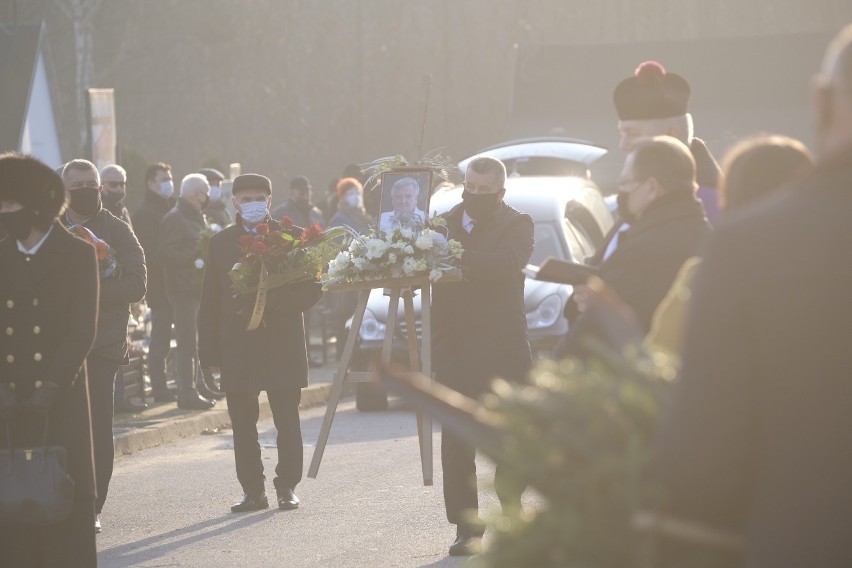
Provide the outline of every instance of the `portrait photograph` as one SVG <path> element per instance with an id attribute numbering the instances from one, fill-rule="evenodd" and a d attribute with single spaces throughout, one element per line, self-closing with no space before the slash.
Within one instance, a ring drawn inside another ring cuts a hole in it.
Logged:
<path id="1" fill-rule="evenodd" d="M 378 226 L 381 231 L 389 232 L 400 228 L 410 228 L 416 231 L 425 228 L 428 218 L 428 209 L 432 177 L 432 171 L 425 169 L 393 170 L 383 173 L 381 180 L 381 196 Z"/>

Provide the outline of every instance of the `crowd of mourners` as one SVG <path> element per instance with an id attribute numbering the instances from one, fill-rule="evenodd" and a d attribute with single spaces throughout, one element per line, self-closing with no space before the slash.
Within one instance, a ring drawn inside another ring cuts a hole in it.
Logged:
<path id="1" fill-rule="evenodd" d="M 746 566 L 851 566 L 852 480 L 852 264 L 843 251 L 852 228 L 852 24 L 832 41 L 813 84 L 816 125 L 813 153 L 798 139 L 765 134 L 738 142 L 719 164 L 694 132 L 688 80 L 649 60 L 615 87 L 613 97 L 624 160 L 617 195 L 618 221 L 593 259 L 600 280 L 576 288 L 564 312 L 572 326 L 561 348 L 566 355 L 580 352 L 584 333 L 595 333 L 594 307 L 604 295 L 628 309 L 647 346 L 673 354 L 680 363 L 677 381 L 656 441 L 649 474 L 670 496 L 664 514 L 731 537 L 739 563 Z M 303 450 L 298 404 L 312 364 L 304 331 L 322 294 L 319 281 L 287 285 L 280 308 L 268 313 L 261 328 L 246 330 L 244 298 L 233 294 L 229 272 L 240 259 L 240 238 L 280 226 L 282 218 L 298 226 L 346 226 L 363 235 L 380 221 L 369 214 L 357 168 L 331 183 L 327 197 L 315 206 L 311 182 L 302 176 L 291 179 L 289 200 L 273 208 L 271 179 L 251 172 L 227 181 L 220 171 L 206 167 L 183 177 L 177 188 L 169 165 L 158 161 L 146 169 L 143 204 L 130 214 L 126 208 L 127 174 L 119 164 L 98 168 L 87 160 L 73 159 L 56 171 L 32 157 L 10 152 L 0 156 L 0 426 L 11 450 L 57 444 L 67 451 L 67 470 L 75 484 L 73 505 L 63 520 L 49 525 L 11 524 L 0 530 L 0 566 L 96 566 L 95 539 L 113 468 L 113 413 L 141 411 L 151 400 L 128 401 L 118 370 L 128 359 L 130 321 L 151 328 L 146 360 L 154 404 L 175 402 L 180 409 L 206 411 L 225 398 L 233 429 L 236 476 L 244 494 L 230 509 L 236 513 L 269 508 L 258 436 L 259 392 L 266 391 L 277 432 L 277 463 L 273 482 L 278 509 L 291 510 L 301 506 L 294 490 L 302 478 Z M 532 218 L 504 203 L 506 167 L 487 155 L 469 162 L 461 202 L 444 215 L 446 237 L 462 242 L 462 282 L 434 286 L 433 297 L 433 363 L 436 380 L 474 399 L 484 394 L 495 376 L 523 382 L 532 367 L 523 300 L 524 272 L 534 246 Z M 471 555 L 480 550 L 485 524 L 479 519 L 475 448 L 450 428 L 442 430 L 443 489 L 447 519 L 457 529 L 450 555 Z M 521 508 L 521 489 L 505 482 L 498 463 L 495 484 L 502 507 Z M 198 244 L 205 231 L 211 234 L 203 259 Z M 166 379 L 171 352 L 175 389 Z"/>

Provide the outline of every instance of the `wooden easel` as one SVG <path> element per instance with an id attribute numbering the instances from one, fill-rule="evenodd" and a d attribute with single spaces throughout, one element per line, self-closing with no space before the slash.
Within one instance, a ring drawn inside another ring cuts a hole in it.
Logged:
<path id="1" fill-rule="evenodd" d="M 410 367 L 413 372 L 419 372 L 427 377 L 431 377 L 431 293 L 430 282 L 427 276 L 423 276 L 345 284 L 329 285 L 328 292 L 358 291 L 359 295 L 355 313 L 331 391 L 325 415 L 309 469 L 307 477 L 316 478 L 336 411 L 345 383 L 374 382 L 378 380 L 375 372 L 349 372 L 357 337 L 364 317 L 371 289 L 381 288 L 390 290 L 390 300 L 381 354 L 381 364 L 389 365 L 391 357 L 398 316 L 399 300 L 403 300 L 405 319 L 407 327 L 408 350 Z M 431 486 L 433 481 L 432 436 L 432 419 L 417 412 L 418 434 L 424 486 Z M 422 350 L 418 348 L 413 300 L 415 287 L 420 287 L 421 293 Z"/>

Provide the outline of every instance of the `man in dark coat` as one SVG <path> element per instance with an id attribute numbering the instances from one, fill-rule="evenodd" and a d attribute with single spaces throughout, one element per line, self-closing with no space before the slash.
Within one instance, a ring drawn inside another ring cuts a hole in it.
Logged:
<path id="1" fill-rule="evenodd" d="M 433 359 L 437 380 L 470 397 L 477 398 L 489 390 L 490 382 L 495 376 L 518 381 L 524 380 L 531 367 L 531 352 L 528 340 L 524 302 L 524 269 L 532 253 L 534 244 L 534 226 L 530 216 L 516 211 L 503 202 L 506 169 L 501 161 L 484 156 L 471 162 L 465 174 L 464 201 L 446 214 L 448 238 L 458 240 L 465 249 L 460 263 L 465 281 L 435 286 L 433 300 Z M 449 551 L 451 555 L 470 555 L 478 550 L 483 529 L 480 523 L 468 522 L 468 513 L 478 514 L 478 496 L 476 478 L 475 449 L 444 427 L 441 448 L 445 504 L 448 521 L 457 526 L 456 539 Z M 501 491 L 501 469 L 498 465 L 495 485 L 502 503 L 516 505 L 519 498 Z"/>
<path id="2" fill-rule="evenodd" d="M 71 160 L 63 170 L 62 177 L 70 205 L 61 219 L 67 227 L 82 226 L 109 245 L 117 267 L 110 273 L 101 272 L 97 335 L 87 360 L 91 405 L 97 486 L 96 513 L 100 514 L 105 501 L 114 461 L 113 423 L 114 413 L 114 383 L 118 367 L 126 360 L 128 352 L 127 331 L 131 303 L 139 301 L 144 297 L 146 288 L 146 271 L 143 251 L 131 228 L 102 207 L 100 178 L 95 165 L 85 160 Z M 96 530 L 100 530 L 100 518 Z"/>
<path id="3" fill-rule="evenodd" d="M 209 202 L 203 213 L 210 223 L 216 224 L 223 228 L 228 226 L 232 223 L 231 216 L 226 207 L 225 195 L 223 192 L 222 183 L 225 179 L 223 174 L 220 171 L 213 168 L 201 168 L 198 173 L 204 175 L 207 180 L 210 188 L 209 193 Z"/>
<path id="4" fill-rule="evenodd" d="M 148 283 L 146 300 L 151 316 L 151 329 L 149 349 L 146 360 L 155 402 L 170 402 L 175 400 L 175 396 L 167 389 L 165 366 L 170 347 L 173 320 L 172 309 L 167 297 L 162 264 L 159 254 L 159 233 L 161 220 L 174 204 L 172 197 L 174 191 L 171 167 L 164 163 L 154 163 L 147 169 L 145 178 L 146 186 L 143 204 L 132 216 L 134 230 L 144 251 L 148 273 Z"/>
<path id="5" fill-rule="evenodd" d="M 278 461 L 274 481 L 279 509 L 296 509 L 300 503 L 293 490 L 302 479 L 303 449 L 299 415 L 300 390 L 308 385 L 308 368 L 303 313 L 319 300 L 322 288 L 313 282 L 289 285 L 270 291 L 269 302 L 260 327 L 247 332 L 248 317 L 254 305 L 254 297 L 234 295 L 228 273 L 241 259 L 241 237 L 252 238 L 261 222 L 274 229 L 281 228 L 269 215 L 271 184 L 267 177 L 255 174 L 244 174 L 236 178 L 233 185 L 234 205 L 238 213 L 236 223 L 212 236 L 203 282 L 199 318 L 199 355 L 202 367 L 220 371 L 232 424 L 237 477 L 244 491 L 244 497 L 231 508 L 234 513 L 268 508 L 257 428 L 260 391 L 266 391 L 277 432 Z"/>
<path id="6" fill-rule="evenodd" d="M 743 566 L 779 568 L 809 566 L 836 568 L 852 566 L 852 542 L 847 531 L 852 522 L 852 379 L 852 301 L 852 266 L 844 248 L 852 239 L 852 28 L 848 25 L 829 47 L 815 90 L 820 157 L 816 171 L 789 194 L 746 210 L 721 227 L 711 243 L 695 281 L 680 378 L 657 444 L 656 476 L 671 496 L 671 512 L 733 533 L 744 538 Z"/>
<path id="7" fill-rule="evenodd" d="M 132 226 L 130 215 L 125 205 L 127 178 L 125 169 L 117 164 L 111 164 L 103 167 L 100 173 L 102 188 L 102 197 L 103 207 L 119 219 Z"/>
<path id="8" fill-rule="evenodd" d="M 85 360 L 95 338 L 98 297 L 97 261 L 92 246 L 68 233 L 56 218 L 66 199 L 62 181 L 52 169 L 33 158 L 4 153 L 0 158 L 0 328 L 0 426 L 9 427 L 15 448 L 42 445 L 46 415 L 49 420 L 49 443 L 66 447 L 69 473 L 75 482 L 75 497 L 69 518 L 57 524 L 40 528 L 6 524 L 0 531 L 0 566 L 96 567 L 95 528 L 95 483 L 88 385 Z"/>
<path id="9" fill-rule="evenodd" d="M 634 311 L 644 329 L 649 329 L 653 313 L 669 289 L 683 263 L 698 252 L 700 243 L 712 232 L 701 204 L 695 197 L 695 164 L 687 146 L 672 137 L 662 136 L 635 143 L 625 162 L 621 176 L 618 203 L 621 216 L 631 224 L 630 229 L 622 233 L 618 249 L 600 266 L 600 276 Z"/>
<path id="10" fill-rule="evenodd" d="M 207 225 L 202 211 L 209 202 L 209 186 L 203 174 L 190 174 L 182 180 L 179 198 L 174 208 L 167 213 L 161 222 L 159 240 L 159 257 L 163 265 L 167 296 L 172 307 L 176 339 L 175 366 L 178 391 L 177 398 L 178 407 L 183 409 L 206 410 L 214 406 L 215 402 L 200 395 L 196 387 L 197 331 L 197 320 L 201 289 L 200 285 L 203 266 L 195 265 L 199 259 L 197 246 L 200 235 Z"/>
<path id="11" fill-rule="evenodd" d="M 285 216 L 290 218 L 297 226 L 306 227 L 316 223 L 323 227 L 325 226 L 325 219 L 321 210 L 312 203 L 312 186 L 307 177 L 297 176 L 290 181 L 290 197 L 288 201 L 274 209 L 272 213 L 272 218 L 279 222 Z"/>

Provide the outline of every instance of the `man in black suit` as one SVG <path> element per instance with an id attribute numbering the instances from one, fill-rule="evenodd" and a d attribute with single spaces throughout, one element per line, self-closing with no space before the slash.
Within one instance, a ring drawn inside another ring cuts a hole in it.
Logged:
<path id="1" fill-rule="evenodd" d="M 257 428 L 260 390 L 266 391 L 277 432 L 278 462 L 274 481 L 279 509 L 296 509 L 300 503 L 293 490 L 302 478 L 303 452 L 299 413 L 301 389 L 308 385 L 308 370 L 303 313 L 318 301 L 322 293 L 319 285 L 312 282 L 293 284 L 270 290 L 262 324 L 252 331 L 246 331 L 248 316 L 254 305 L 254 298 L 234 295 L 228 273 L 241 258 L 241 238 L 252 238 L 264 229 L 279 229 L 280 225 L 268 217 L 271 198 L 271 182 L 267 177 L 255 174 L 244 174 L 235 179 L 233 185 L 233 202 L 238 213 L 236 223 L 212 236 L 203 282 L 198 322 L 198 352 L 202 367 L 220 371 L 232 424 L 237 477 L 243 489 L 244 497 L 230 508 L 234 513 L 268 508 Z"/>
<path id="2" fill-rule="evenodd" d="M 503 201 L 506 170 L 502 162 L 489 156 L 471 161 L 466 172 L 463 202 L 446 214 L 448 238 L 458 240 L 465 249 L 460 263 L 465 281 L 435 286 L 433 304 L 433 359 L 438 380 L 465 395 L 476 398 L 488 391 L 492 378 L 499 377 L 519 381 L 524 380 L 531 367 L 531 354 L 528 340 L 524 303 L 524 269 L 532 253 L 534 244 L 534 227 L 531 217 L 508 206 Z M 448 521 L 457 526 L 456 540 L 449 549 L 450 555 L 471 555 L 479 549 L 483 529 L 481 523 L 470 519 L 478 514 L 475 450 L 447 429 L 442 429 L 442 462 L 445 504 Z M 519 495 L 505 492 L 499 465 L 495 483 L 501 503 L 519 507 Z"/>
<path id="3" fill-rule="evenodd" d="M 815 87 L 820 157 L 816 171 L 791 194 L 760 204 L 721 227 L 709 247 L 694 286 L 680 379 L 658 440 L 655 473 L 670 494 L 670 512 L 740 535 L 744 540 L 743 566 L 814 567 L 852 567 L 852 542 L 847 531 L 852 522 L 852 348 L 852 264 L 845 249 L 852 238 L 852 24 L 831 43 Z"/>
<path id="4" fill-rule="evenodd" d="M 143 251 L 132 229 L 102 206 L 101 195 L 103 190 L 96 165 L 86 160 L 78 159 L 66 163 L 62 175 L 69 205 L 61 219 L 67 227 L 83 226 L 98 238 L 106 242 L 115 258 L 116 268 L 111 272 L 101 269 L 97 335 L 86 361 L 88 367 L 97 490 L 96 511 L 98 515 L 96 531 L 101 529 L 99 516 L 105 501 L 114 461 L 113 422 L 114 414 L 114 385 L 116 373 L 128 355 L 127 332 L 131 304 L 142 300 L 146 291 L 146 269 Z"/>

